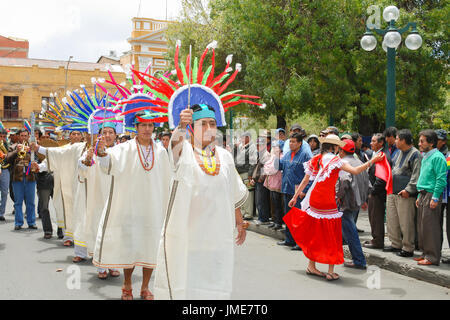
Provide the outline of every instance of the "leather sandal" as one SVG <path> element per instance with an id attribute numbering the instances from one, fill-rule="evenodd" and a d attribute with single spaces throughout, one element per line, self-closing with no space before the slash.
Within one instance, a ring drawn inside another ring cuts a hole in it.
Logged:
<path id="1" fill-rule="evenodd" d="M 310 270 L 307 267 L 306 272 L 309 275 L 316 276 L 321 278 L 325 278 L 327 276 L 324 273 L 319 271 L 319 273 L 314 272 Z"/>
<path id="2" fill-rule="evenodd" d="M 142 290 L 140 294 L 141 298 L 145 300 L 154 300 L 154 296 L 150 291 L 149 289 L 144 289 L 146 290 Z"/>
<path id="3" fill-rule="evenodd" d="M 87 260 L 84 258 L 78 257 L 80 256 L 75 256 L 72 260 L 73 263 L 79 263 L 85 261 Z"/>
<path id="4" fill-rule="evenodd" d="M 67 247 L 69 247 L 73 245 L 73 242 L 71 240 L 68 240 L 64 241 L 63 245 Z"/>
<path id="5" fill-rule="evenodd" d="M 326 275 L 326 279 L 329 281 L 334 281 L 340 279 L 339 275 L 336 273 L 327 273 Z"/>
<path id="6" fill-rule="evenodd" d="M 99 272 L 98 274 L 98 278 L 103 280 L 107 278 L 108 276 L 108 275 L 107 271 L 103 271 L 105 272 Z"/>
<path id="7" fill-rule="evenodd" d="M 109 275 L 112 277 L 118 277 L 120 276 L 120 272 L 117 270 L 108 269 L 109 271 Z"/>
<path id="8" fill-rule="evenodd" d="M 133 300 L 132 289 L 127 290 L 127 289 L 122 288 L 122 294 L 121 299 L 124 300 Z"/>

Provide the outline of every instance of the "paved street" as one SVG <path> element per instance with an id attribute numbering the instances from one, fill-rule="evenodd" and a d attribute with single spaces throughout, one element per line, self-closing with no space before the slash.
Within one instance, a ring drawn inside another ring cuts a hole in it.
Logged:
<path id="1" fill-rule="evenodd" d="M 368 289 L 367 282 L 368 278 L 374 279 L 375 274 L 370 274 L 365 271 L 351 270 L 339 266 L 335 269 L 341 276 L 341 280 L 330 283 L 323 279 L 306 275 L 305 270 L 307 261 L 302 253 L 277 246 L 275 239 L 252 232 L 248 232 L 247 242 L 236 250 L 233 299 L 251 300 L 266 299 L 397 299 L 449 299 L 450 289 L 420 281 L 381 269 L 380 274 L 379 289 Z M 29 230 L 13 231 L 15 217 L 11 215 L 12 207 L 9 199 L 6 217 L 7 221 L 0 223 L 0 299 L 119 299 L 123 277 L 99 280 L 94 267 L 88 262 L 76 265 L 72 263 L 73 249 L 64 247 L 56 237 L 51 240 L 44 240 L 40 220 L 37 219 L 39 230 Z M 134 293 L 138 295 L 141 272 L 138 268 L 134 280 Z M 376 287 L 377 281 L 369 281 L 369 286 Z M 76 280 L 78 271 L 80 276 L 79 289 Z M 326 271 L 326 265 L 318 265 L 322 271 Z M 151 289 L 153 285 L 153 278 L 150 283 Z"/>

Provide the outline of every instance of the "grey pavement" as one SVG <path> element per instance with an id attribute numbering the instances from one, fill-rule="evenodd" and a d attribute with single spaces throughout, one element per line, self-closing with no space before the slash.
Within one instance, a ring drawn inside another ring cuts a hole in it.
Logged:
<path id="1" fill-rule="evenodd" d="M 236 248 L 232 299 L 247 300 L 297 300 L 346 299 L 365 300 L 440 299 L 449 300 L 449 289 L 375 267 L 374 273 L 368 271 L 348 269 L 341 266 L 336 266 L 336 272 L 342 277 L 337 281 L 329 282 L 322 278 L 308 276 L 305 272 L 308 261 L 301 252 L 292 251 L 285 247 L 279 247 L 276 243 L 278 239 L 253 232 L 248 232 L 246 242 L 241 246 Z M 37 220 L 39 229 L 14 231 L 14 217 L 9 204 L 6 216 L 7 222 L 0 222 L 0 299 L 14 300 L 18 299 L 67 300 L 116 300 L 120 298 L 123 276 L 102 280 L 98 279 L 95 267 L 88 261 L 78 264 L 72 264 L 73 248 L 64 247 L 61 241 L 55 237 L 49 240 L 44 240 L 40 220 Z M 133 277 L 133 293 L 138 300 L 141 277 L 141 268 L 137 268 Z M 317 264 L 320 270 L 326 271 L 326 265 Z M 153 289 L 153 276 L 150 282 L 150 289 Z"/>
<path id="2" fill-rule="evenodd" d="M 362 247 L 368 264 L 378 266 L 383 269 L 391 271 L 420 280 L 450 288 L 450 265 L 441 263 L 439 266 L 423 266 L 419 265 L 411 258 L 406 258 L 400 257 L 393 253 L 384 252 L 380 249 L 370 249 Z M 284 229 L 275 231 L 271 229 L 266 225 L 257 225 L 255 220 L 250 220 L 249 230 L 271 237 L 275 239 L 284 240 Z M 371 230 L 367 211 L 361 211 L 359 215 L 357 224 L 357 228 L 365 231 L 358 234 L 362 243 L 367 240 L 371 240 Z M 450 248 L 446 238 L 445 219 L 444 217 L 444 239 L 442 253 L 443 257 L 450 257 Z M 347 246 L 344 246 L 344 256 L 349 260 L 351 256 Z M 385 247 L 390 245 L 386 229 L 385 230 Z M 421 251 L 415 251 L 414 257 L 418 257 Z"/>

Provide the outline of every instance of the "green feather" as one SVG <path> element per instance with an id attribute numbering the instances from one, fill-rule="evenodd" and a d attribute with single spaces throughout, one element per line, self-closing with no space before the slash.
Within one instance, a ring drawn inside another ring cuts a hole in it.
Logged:
<path id="1" fill-rule="evenodd" d="M 152 93 L 157 97 L 166 102 L 169 102 L 169 100 L 166 96 L 161 93 L 157 92 L 156 90 L 152 89 L 147 86 L 146 88 L 148 88 L 148 91 Z"/>
<path id="2" fill-rule="evenodd" d="M 225 93 L 220 96 L 220 99 L 222 99 L 227 96 L 233 94 L 244 91 L 242 90 L 235 90 L 233 91 L 232 91 Z"/>
<path id="3" fill-rule="evenodd" d="M 213 65 L 209 66 L 207 70 L 203 76 L 202 83 L 202 85 L 206 85 L 207 79 L 211 71 L 212 67 L 212 66 Z"/>
<path id="4" fill-rule="evenodd" d="M 197 83 L 198 69 L 198 59 L 199 58 L 195 57 L 194 62 L 194 66 L 192 71 L 193 75 L 193 79 L 192 83 Z"/>
<path id="5" fill-rule="evenodd" d="M 186 85 L 188 82 L 188 80 L 186 71 L 185 67 L 183 63 L 180 63 L 180 67 L 183 74 L 183 81 Z"/>
<path id="6" fill-rule="evenodd" d="M 222 83 L 224 79 L 226 79 L 229 75 L 230 74 L 225 74 L 222 78 L 215 83 L 214 83 L 212 87 L 216 86 L 218 84 Z"/>

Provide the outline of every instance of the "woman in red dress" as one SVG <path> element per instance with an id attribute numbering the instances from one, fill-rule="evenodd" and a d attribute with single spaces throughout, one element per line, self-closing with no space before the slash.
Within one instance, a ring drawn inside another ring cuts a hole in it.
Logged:
<path id="1" fill-rule="evenodd" d="M 335 135 L 330 135 L 319 139 L 322 145 L 320 153 L 304 164 L 305 168 L 305 176 L 288 205 L 292 208 L 283 219 L 290 231 L 295 241 L 309 260 L 307 274 L 324 277 L 328 280 L 339 280 L 339 275 L 334 272 L 334 265 L 344 263 L 342 243 L 342 231 L 341 222 L 342 212 L 338 212 L 335 196 L 335 188 L 340 169 L 356 175 L 367 169 L 375 162 L 382 160 L 382 155 L 376 156 L 371 160 L 360 166 L 354 167 L 341 161 L 339 157 L 334 154 L 339 145 L 341 147 L 346 144 Z M 314 181 L 301 204 L 302 209 L 294 208 L 298 198 L 310 180 Z M 316 267 L 316 262 L 330 265 L 327 274 L 320 272 Z"/>

